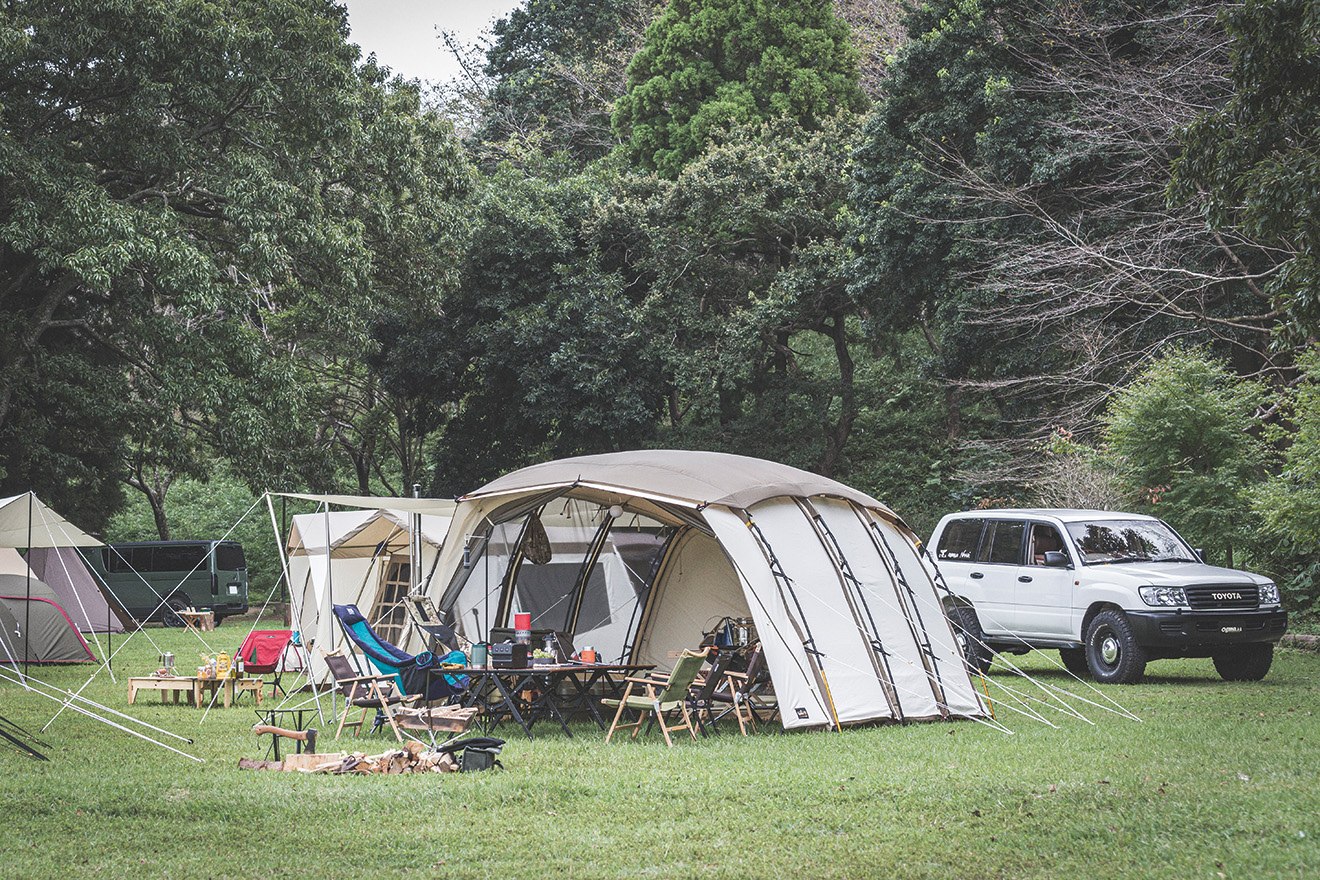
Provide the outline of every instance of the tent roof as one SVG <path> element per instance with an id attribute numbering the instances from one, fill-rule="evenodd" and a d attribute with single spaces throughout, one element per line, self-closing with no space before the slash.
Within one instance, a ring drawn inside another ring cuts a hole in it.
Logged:
<path id="1" fill-rule="evenodd" d="M 327 525 L 330 549 L 335 557 L 373 556 L 382 542 L 393 551 L 408 547 L 411 515 L 406 512 L 391 510 L 367 510 L 321 513 L 294 515 L 287 548 L 291 555 L 322 554 L 326 552 Z M 421 514 L 421 540 L 436 546 L 440 546 L 447 531 L 451 516 Z"/>
<path id="2" fill-rule="evenodd" d="M 779 463 L 725 453 L 679 450 L 642 450 L 562 459 L 524 468 L 501 477 L 459 500 L 466 501 L 487 497 L 578 486 L 641 496 L 697 508 L 713 503 L 742 509 L 772 497 L 825 495 L 848 499 L 865 506 L 889 512 L 886 507 L 870 496 L 828 478 Z"/>
<path id="3" fill-rule="evenodd" d="M 71 524 L 29 492 L 0 500 L 0 547 L 77 547 L 102 546 L 102 542 Z"/>

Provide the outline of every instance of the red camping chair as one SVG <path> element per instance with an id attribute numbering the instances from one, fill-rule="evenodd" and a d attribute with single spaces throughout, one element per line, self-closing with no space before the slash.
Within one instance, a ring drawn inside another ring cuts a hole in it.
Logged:
<path id="1" fill-rule="evenodd" d="M 285 671 L 301 670 L 302 666 L 301 661 L 292 666 L 286 662 L 286 652 L 290 650 L 293 630 L 270 630 L 266 631 L 254 630 L 247 635 L 236 656 L 244 661 L 244 675 L 273 675 L 271 697 L 275 696 L 277 691 L 283 691 L 279 681 Z M 293 647 L 296 659 L 300 659 L 297 648 Z"/>

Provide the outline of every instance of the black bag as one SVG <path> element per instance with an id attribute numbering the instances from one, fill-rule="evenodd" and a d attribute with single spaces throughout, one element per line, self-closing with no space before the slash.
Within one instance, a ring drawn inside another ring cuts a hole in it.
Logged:
<path id="1" fill-rule="evenodd" d="M 505 741 L 495 737 L 472 737 L 453 742 L 441 747 L 440 752 L 454 753 L 463 751 L 459 762 L 460 772 L 473 772 L 498 767 L 503 769 L 503 765 L 496 757 L 500 752 Z"/>

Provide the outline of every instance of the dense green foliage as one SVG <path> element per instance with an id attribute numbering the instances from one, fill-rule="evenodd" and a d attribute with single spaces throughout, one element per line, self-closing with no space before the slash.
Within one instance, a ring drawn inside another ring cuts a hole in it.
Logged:
<path id="1" fill-rule="evenodd" d="M 1290 338 L 1314 337 L 1320 321 L 1320 219 L 1313 207 L 1320 201 L 1320 3 L 1315 0 L 1250 0 L 1225 11 L 1226 32 L 1233 41 L 1231 80 L 1235 89 L 1227 105 L 1196 120 L 1185 133 L 1186 153 L 1179 163 L 1176 192 L 1186 195 L 1196 189 L 1205 193 L 1210 223 L 1229 235 L 1255 237 L 1271 248 L 1253 268 L 1268 275 L 1266 288 L 1294 320 L 1279 329 Z"/>
<path id="2" fill-rule="evenodd" d="M 310 449 L 318 415 L 307 408 L 310 388 L 288 361 L 298 347 L 328 358 L 356 347 L 379 307 L 396 299 L 422 309 L 445 282 L 451 205 L 468 188 L 464 161 L 442 121 L 421 113 L 415 89 L 384 83 L 375 67 L 357 67 L 342 8 L 320 0 L 225 5 L 122 0 L 112 3 L 13 3 L 0 12 L 0 50 L 4 53 L 0 140 L 0 236 L 5 343 L 0 366 L 0 429 L 7 486 L 25 488 L 38 478 L 49 500 L 94 525 L 109 511 L 94 505 L 121 478 L 152 474 L 138 486 L 161 503 L 172 473 L 197 473 L 203 443 L 230 458 L 255 486 L 278 479 L 325 480 Z M 73 432 L 52 431 L 49 410 L 65 402 Z"/>
<path id="3" fill-rule="evenodd" d="M 632 52 L 635 21 L 650 12 L 642 0 L 530 0 L 493 24 L 493 41 L 487 51 L 484 72 L 494 83 L 484 102 L 484 116 L 473 140 L 483 148 L 518 138 L 529 140 L 548 153 L 561 150 L 580 160 L 600 158 L 615 145 L 610 122 L 611 103 L 622 86 L 622 73 Z"/>
<path id="4" fill-rule="evenodd" d="M 1205 548 L 1215 563 L 1233 565 L 1233 548 L 1245 544 L 1253 531 L 1248 488 L 1259 480 L 1260 444 L 1249 432 L 1263 389 L 1232 374 L 1223 364 L 1212 361 L 1201 351 L 1170 351 L 1111 398 L 1105 436 L 1132 497 L 1143 499 L 1147 509 L 1173 522 L 1193 545 Z"/>
<path id="5" fill-rule="evenodd" d="M 860 110 L 866 102 L 857 82 L 856 55 L 848 39 L 846 23 L 835 16 L 831 2 L 816 0 L 785 4 L 756 0 L 670 0 L 661 16 L 649 26 L 644 41 L 629 65 L 627 90 L 616 103 L 613 120 L 616 133 L 627 141 L 627 152 L 634 163 L 670 178 L 704 150 L 712 133 L 732 122 L 741 124 L 785 117 L 808 129 L 842 110 Z"/>

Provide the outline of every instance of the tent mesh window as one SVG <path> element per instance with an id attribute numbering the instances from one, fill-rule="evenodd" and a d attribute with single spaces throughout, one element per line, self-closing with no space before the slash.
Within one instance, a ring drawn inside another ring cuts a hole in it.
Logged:
<path id="1" fill-rule="evenodd" d="M 408 620 L 403 600 L 408 596 L 411 580 L 410 563 L 406 557 L 401 560 L 392 557 L 384 569 L 382 585 L 368 618 L 373 628 L 382 639 L 393 644 L 399 644 L 404 634 Z"/>

